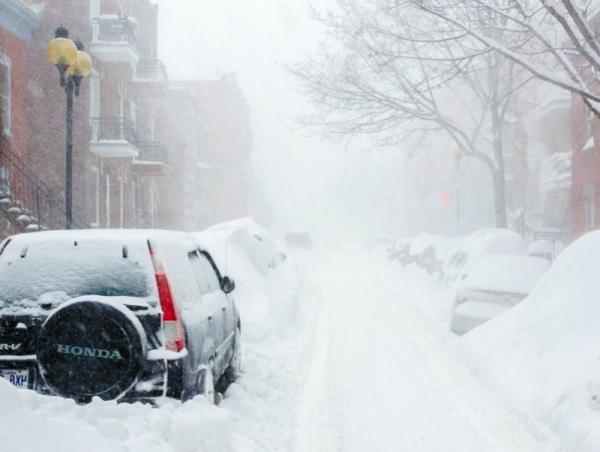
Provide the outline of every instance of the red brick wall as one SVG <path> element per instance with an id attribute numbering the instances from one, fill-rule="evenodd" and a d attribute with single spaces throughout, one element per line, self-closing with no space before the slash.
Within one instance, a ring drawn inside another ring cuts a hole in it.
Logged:
<path id="1" fill-rule="evenodd" d="M 47 62 L 46 47 L 53 37 L 56 27 L 63 25 L 69 29 L 71 39 L 78 38 L 88 47 L 92 35 L 89 24 L 89 1 L 48 0 L 41 18 L 39 29 L 34 32 L 31 46 L 28 52 L 28 68 L 36 68 L 30 72 L 28 88 L 32 106 L 29 110 L 29 120 L 32 133 L 29 134 L 29 159 L 39 177 L 50 185 L 55 192 L 64 195 L 66 166 L 65 162 L 66 126 L 66 98 L 64 89 L 59 86 L 59 79 L 57 70 Z M 80 96 L 74 101 L 74 140 L 73 144 L 74 180 L 74 217 L 77 222 L 87 225 L 89 218 L 89 207 L 87 203 L 88 159 L 88 146 L 90 134 L 89 119 L 89 98 L 88 83 L 85 79 L 82 84 Z"/>
<path id="2" fill-rule="evenodd" d="M 8 149 L 25 161 L 27 160 L 27 153 L 28 129 L 27 116 L 30 105 L 30 101 L 27 89 L 27 75 L 29 71 L 27 56 L 28 51 L 27 44 L 5 30 L 0 28 L 0 53 L 5 53 L 11 59 L 11 130 L 12 136 L 5 138 L 0 137 L 0 149 Z"/>
<path id="3" fill-rule="evenodd" d="M 248 215 L 248 196 L 247 173 L 249 168 L 252 143 L 249 108 L 241 90 L 237 84 L 234 76 L 226 76 L 219 80 L 205 81 L 175 82 L 174 86 L 186 88 L 198 101 L 198 127 L 202 127 L 202 143 L 195 157 L 196 163 L 201 161 L 216 168 L 212 170 L 201 170 L 197 173 L 200 180 L 199 196 L 203 199 L 202 208 L 207 212 L 205 217 L 207 222 L 204 226 Z"/>
<path id="4" fill-rule="evenodd" d="M 594 186 L 595 212 L 595 223 L 592 228 L 597 228 L 600 224 L 600 132 L 597 119 L 593 119 L 593 133 L 595 145 L 592 150 L 582 151 L 588 139 L 587 124 L 588 110 L 579 96 L 574 96 L 572 103 L 572 126 L 573 160 L 572 164 L 573 174 L 571 200 L 572 210 L 571 225 L 573 238 L 577 238 L 590 229 L 586 224 L 586 211 L 584 199 L 584 188 L 589 185 Z"/>

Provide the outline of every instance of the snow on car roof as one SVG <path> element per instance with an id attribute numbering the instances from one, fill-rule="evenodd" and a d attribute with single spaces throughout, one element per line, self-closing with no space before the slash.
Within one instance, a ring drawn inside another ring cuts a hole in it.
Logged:
<path id="1" fill-rule="evenodd" d="M 4 243 L 9 240 L 13 243 L 17 242 L 24 244 L 36 242 L 86 240 L 111 241 L 123 243 L 141 242 L 145 243 L 148 240 L 165 241 L 178 240 L 187 247 L 193 247 L 198 243 L 191 234 L 183 232 L 153 229 L 76 229 L 72 230 L 57 230 L 18 234 L 8 238 Z"/>
<path id="2" fill-rule="evenodd" d="M 465 281 L 463 287 L 464 289 L 485 290 L 515 293 L 522 294 L 528 294 L 538 280 L 547 270 L 550 264 L 548 260 L 526 255 L 509 255 L 493 254 L 482 257 L 477 263 Z"/>
<path id="3" fill-rule="evenodd" d="M 518 233 L 514 231 L 506 229 L 487 228 L 476 232 L 465 238 L 461 246 L 467 253 L 482 254 L 527 254 L 527 246 L 522 236 Z"/>

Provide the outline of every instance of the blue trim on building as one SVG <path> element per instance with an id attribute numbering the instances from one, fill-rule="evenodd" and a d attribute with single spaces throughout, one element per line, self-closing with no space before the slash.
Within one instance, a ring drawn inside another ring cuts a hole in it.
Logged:
<path id="1" fill-rule="evenodd" d="M 31 39 L 31 33 L 38 23 L 38 16 L 31 8 L 20 0 L 0 0 L 0 27 L 8 31 L 25 42 L 29 43 Z"/>

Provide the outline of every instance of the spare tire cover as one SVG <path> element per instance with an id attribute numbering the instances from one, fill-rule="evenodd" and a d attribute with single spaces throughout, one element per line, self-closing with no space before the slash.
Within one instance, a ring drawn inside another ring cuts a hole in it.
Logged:
<path id="1" fill-rule="evenodd" d="M 96 395 L 106 400 L 114 399 L 129 389 L 136 380 L 145 354 L 145 337 L 139 321 L 133 316 L 118 308 L 105 303 L 90 301 L 83 301 L 65 305 L 49 317 L 43 326 L 38 337 L 37 358 L 42 378 L 53 391 L 60 395 L 80 401 L 87 401 Z"/>

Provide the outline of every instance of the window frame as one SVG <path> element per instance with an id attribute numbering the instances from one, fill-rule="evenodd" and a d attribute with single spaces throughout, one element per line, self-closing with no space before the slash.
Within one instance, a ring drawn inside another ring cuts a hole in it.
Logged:
<path id="1" fill-rule="evenodd" d="M 0 52 L 0 66 L 3 66 L 6 70 L 6 93 L 0 92 L 0 104 L 5 104 L 6 109 L 6 113 L 4 113 L 4 108 L 0 108 L 0 112 L 3 116 L 1 121 L 2 129 L 0 132 L 7 137 L 12 137 L 12 79 L 11 75 L 12 68 L 11 59 L 7 54 Z M 3 119 L 6 118 L 6 121 Z"/>
<path id="2" fill-rule="evenodd" d="M 101 187 L 101 177 L 100 170 L 97 166 L 92 166 L 91 169 L 93 183 L 92 192 L 94 197 L 93 202 L 93 208 L 92 212 L 93 216 L 91 223 L 91 227 L 100 227 L 100 209 Z"/>

